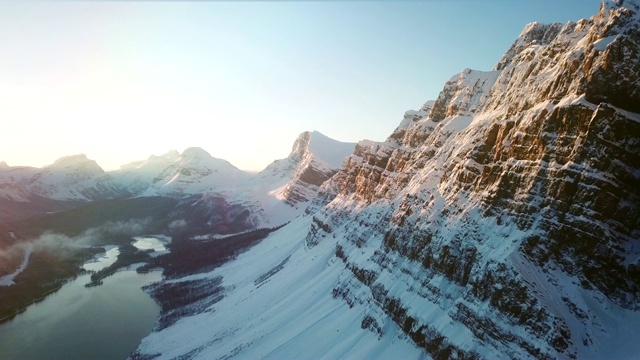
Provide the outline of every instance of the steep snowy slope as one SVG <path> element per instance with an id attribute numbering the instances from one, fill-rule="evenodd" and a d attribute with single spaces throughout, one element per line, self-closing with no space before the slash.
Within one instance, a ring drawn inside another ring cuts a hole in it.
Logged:
<path id="1" fill-rule="evenodd" d="M 162 331 L 153 333 L 142 342 L 136 355 L 142 358 L 148 354 L 156 359 L 174 359 L 183 356 L 192 359 L 218 359 L 237 355 L 241 358 L 253 359 L 268 358 L 274 359 L 361 358 L 420 358 L 421 350 L 412 345 L 408 338 L 388 336 L 381 340 L 378 334 L 362 330 L 362 312 L 367 310 L 363 306 L 353 309 L 346 302 L 333 300 L 332 289 L 343 268 L 343 263 L 334 256 L 335 245 L 328 242 L 313 249 L 308 249 L 302 240 L 309 228 L 311 217 L 297 219 L 234 261 L 209 274 L 195 275 L 170 282 L 192 282 L 209 278 L 214 285 L 222 277 L 222 286 L 227 294 L 210 310 L 178 322 Z M 396 326 L 390 323 L 384 331 L 402 334 Z"/>
<path id="2" fill-rule="evenodd" d="M 322 185 L 307 213 L 231 263 L 215 271 L 172 281 L 203 279 L 222 281 L 224 297 L 198 315 L 187 317 L 149 336 L 140 346 L 140 355 L 159 355 L 158 359 L 185 356 L 192 358 L 281 358 L 356 357 L 513 358 L 635 358 L 640 351 L 640 187 L 640 18 L 640 1 L 604 1 L 598 14 L 591 19 L 562 25 L 529 24 L 492 72 L 465 70 L 447 82 L 439 98 L 409 113 L 386 142 L 361 141 L 336 175 Z"/>

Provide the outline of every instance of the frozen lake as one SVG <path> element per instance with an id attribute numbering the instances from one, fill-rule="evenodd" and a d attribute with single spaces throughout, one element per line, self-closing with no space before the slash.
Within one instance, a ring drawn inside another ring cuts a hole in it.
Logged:
<path id="1" fill-rule="evenodd" d="M 160 235 L 154 235 L 152 236 L 142 236 L 134 237 L 134 242 L 131 244 L 135 247 L 140 250 L 149 251 L 153 251 L 149 254 L 152 256 L 157 256 L 162 254 L 168 252 L 165 245 L 171 241 L 171 238 L 166 236 Z"/>
<path id="2" fill-rule="evenodd" d="M 98 271 L 111 265 L 117 261 L 118 256 L 120 253 L 118 246 L 105 246 L 105 253 L 97 255 L 94 260 L 86 262 L 82 267 L 84 270 L 91 271 Z"/>

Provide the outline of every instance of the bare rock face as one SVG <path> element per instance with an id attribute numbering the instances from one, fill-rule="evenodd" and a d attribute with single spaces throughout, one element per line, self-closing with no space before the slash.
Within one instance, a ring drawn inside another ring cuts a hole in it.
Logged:
<path id="1" fill-rule="evenodd" d="M 523 30 L 518 38 L 507 51 L 495 67 L 494 70 L 502 70 L 513 61 L 514 57 L 518 55 L 531 46 L 545 46 L 550 44 L 558 34 L 562 26 L 560 23 L 545 24 L 534 22 L 527 25 Z"/>
<path id="2" fill-rule="evenodd" d="M 640 93 L 637 85 L 640 80 L 640 50 L 638 44 L 640 44 L 640 22 L 638 18 L 638 5 L 631 1 L 623 4 L 629 7 L 616 8 L 615 4 L 603 3 L 601 10 L 595 20 L 599 30 L 598 35 L 590 34 L 597 39 L 593 47 L 587 54 L 588 61 L 585 70 L 586 80 L 584 84 L 586 100 L 594 103 L 607 102 L 620 108 L 635 112 L 640 112 Z"/>
<path id="3" fill-rule="evenodd" d="M 331 234 L 347 234 L 337 239 L 336 256 L 344 262 L 344 271 L 332 294 L 350 304 L 369 304 L 370 312 L 363 320 L 363 327 L 379 333 L 386 319 L 391 319 L 419 346 L 436 358 L 510 357 L 568 358 L 592 356 L 598 352 L 596 328 L 604 332 L 613 324 L 606 312 L 640 312 L 640 113 L 640 7 L 637 1 L 604 1 L 597 16 L 576 23 L 544 25 L 535 23 L 527 26 L 491 73 L 466 70 L 446 83 L 438 99 L 417 111 L 407 112 L 400 126 L 384 143 L 361 141 L 338 173 L 321 187 L 319 196 L 307 211 L 314 219 L 305 242 L 310 248 L 335 237 Z M 421 311 L 423 303 L 442 310 L 437 313 Z"/>

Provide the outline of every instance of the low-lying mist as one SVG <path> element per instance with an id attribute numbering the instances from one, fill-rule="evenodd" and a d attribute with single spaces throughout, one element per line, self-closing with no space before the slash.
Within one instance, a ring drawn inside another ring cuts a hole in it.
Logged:
<path id="1" fill-rule="evenodd" d="M 79 235 L 71 237 L 64 234 L 46 231 L 38 237 L 19 241 L 5 249 L 0 250 L 0 275 L 11 273 L 20 263 L 25 255 L 31 252 L 46 252 L 50 254 L 65 257 L 81 249 L 96 246 L 106 245 L 118 238 L 144 235 L 152 220 L 150 217 L 143 219 L 132 219 L 125 221 L 109 221 L 98 227 L 91 228 L 84 231 Z"/>

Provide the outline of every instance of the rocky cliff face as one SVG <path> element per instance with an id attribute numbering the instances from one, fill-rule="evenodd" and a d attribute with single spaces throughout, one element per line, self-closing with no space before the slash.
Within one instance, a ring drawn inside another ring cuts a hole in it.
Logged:
<path id="1" fill-rule="evenodd" d="M 640 162 L 640 78 L 640 22 L 638 1 L 604 2 L 597 16 L 577 23 L 544 25 L 535 23 L 527 26 L 492 72 L 465 70 L 446 84 L 438 99 L 417 111 L 408 112 L 401 126 L 383 143 L 362 142 L 310 209 L 314 219 L 305 243 L 310 247 L 333 239 L 332 233 L 347 234 L 335 246 L 349 276 L 343 276 L 334 289 L 334 295 L 350 303 L 368 304 L 372 307 L 366 327 L 380 333 L 379 325 L 391 318 L 414 342 L 435 357 L 505 354 L 512 357 L 582 357 L 597 351 L 604 333 L 611 332 L 611 319 L 603 314 L 612 309 L 634 313 L 640 310 Z M 430 303 L 440 314 L 425 313 L 415 302 Z M 460 341 L 460 334 L 468 334 L 472 341 Z"/>
<path id="2" fill-rule="evenodd" d="M 597 16 L 574 24 L 529 24 L 492 71 L 465 70 L 447 82 L 438 99 L 406 113 L 400 125 L 385 142 L 360 141 L 337 173 L 323 184 L 303 217 L 295 220 L 229 265 L 206 275 L 224 287 L 224 297 L 204 312 L 153 334 L 142 343 L 139 354 L 154 354 L 166 359 L 186 354 L 196 357 L 328 357 L 394 357 L 476 358 L 633 358 L 640 350 L 640 164 L 639 64 L 640 60 L 640 5 L 639 1 L 604 1 Z M 206 334 L 185 338 L 185 334 L 206 327 Z"/>

